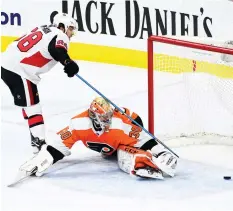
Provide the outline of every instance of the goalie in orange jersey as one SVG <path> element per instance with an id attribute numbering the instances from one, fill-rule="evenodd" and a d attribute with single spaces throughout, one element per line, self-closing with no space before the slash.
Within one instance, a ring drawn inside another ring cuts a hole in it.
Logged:
<path id="1" fill-rule="evenodd" d="M 133 122 L 123 113 L 111 107 L 111 106 L 105 99 L 98 97 L 93 100 L 89 108 L 85 111 L 72 118 L 69 126 L 63 129 L 57 133 L 57 139 L 53 145 L 43 145 L 41 151 L 33 158 L 20 167 L 20 172 L 29 172 L 36 171 L 36 175 L 39 176 L 52 165 L 66 156 L 70 155 L 70 150 L 76 141 L 82 141 L 85 146 L 91 149 L 99 152 L 104 156 L 111 156 L 117 153 L 119 168 L 128 173 L 143 177 L 162 179 L 164 175 L 174 176 L 177 160 L 170 152 L 152 138 Z M 125 113 L 130 116 L 139 124 L 143 127 L 143 123 L 140 117 L 135 113 L 130 113 L 129 109 L 124 108 Z"/>

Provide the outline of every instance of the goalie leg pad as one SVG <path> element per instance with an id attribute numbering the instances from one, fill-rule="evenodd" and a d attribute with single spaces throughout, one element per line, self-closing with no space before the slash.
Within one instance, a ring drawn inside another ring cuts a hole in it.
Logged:
<path id="1" fill-rule="evenodd" d="M 177 158 L 174 156 L 163 147 L 157 145 L 151 149 L 151 151 L 153 155 L 152 159 L 154 164 L 157 165 L 160 170 L 166 174 L 172 177 L 174 177 L 177 164 Z"/>
<path id="2" fill-rule="evenodd" d="M 152 154 L 143 150 L 137 149 L 132 147 L 121 145 L 118 149 L 118 163 L 120 168 L 127 173 L 143 177 L 155 178 L 159 179 L 163 179 L 162 173 L 160 171 L 157 166 L 153 163 L 152 158 Z"/>
<path id="3" fill-rule="evenodd" d="M 38 154 L 31 159 L 25 163 L 20 167 L 20 172 L 25 172 L 26 175 L 28 171 L 29 172 L 33 172 L 31 171 L 36 168 L 37 169 L 36 174 L 36 176 L 42 176 L 45 171 L 56 162 L 64 157 L 64 155 L 56 149 L 49 145 L 43 145 L 41 149 Z"/>

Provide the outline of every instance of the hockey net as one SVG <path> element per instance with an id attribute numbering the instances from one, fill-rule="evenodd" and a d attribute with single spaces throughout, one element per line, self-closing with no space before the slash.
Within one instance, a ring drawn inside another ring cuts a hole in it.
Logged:
<path id="1" fill-rule="evenodd" d="M 198 40 L 192 41 L 155 36 L 151 36 L 148 40 L 148 109 L 149 131 L 165 141 L 169 141 L 170 145 L 211 144 L 233 145 L 233 42 L 213 42 L 213 40 Z M 179 143 L 176 142 L 179 138 Z"/>

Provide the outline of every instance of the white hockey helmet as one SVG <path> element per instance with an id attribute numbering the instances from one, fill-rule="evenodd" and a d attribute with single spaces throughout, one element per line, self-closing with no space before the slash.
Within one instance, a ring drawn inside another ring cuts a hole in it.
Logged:
<path id="1" fill-rule="evenodd" d="M 78 25 L 75 19 L 72 18 L 72 17 L 65 13 L 60 13 L 56 14 L 53 20 L 53 25 L 57 27 L 60 25 L 58 24 L 63 24 L 65 28 L 65 34 L 66 32 L 69 27 L 73 27 L 75 31 L 77 30 L 78 26 Z"/>

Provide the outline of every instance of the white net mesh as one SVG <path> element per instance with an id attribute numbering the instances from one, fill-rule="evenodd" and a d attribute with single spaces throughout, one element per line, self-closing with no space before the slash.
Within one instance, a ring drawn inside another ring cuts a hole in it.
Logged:
<path id="1" fill-rule="evenodd" d="M 173 139 L 185 137 L 185 141 L 178 142 L 180 145 L 209 143 L 207 144 L 226 144 L 233 145 L 233 62 L 233 56 L 223 54 L 166 44 L 162 43 L 154 42 L 154 111 L 155 135 L 166 140 L 169 139 L 171 144 Z M 224 43 L 218 42 L 216 46 L 225 46 L 229 48 L 233 47 L 232 42 Z M 177 146 L 177 140 L 173 143 Z"/>

